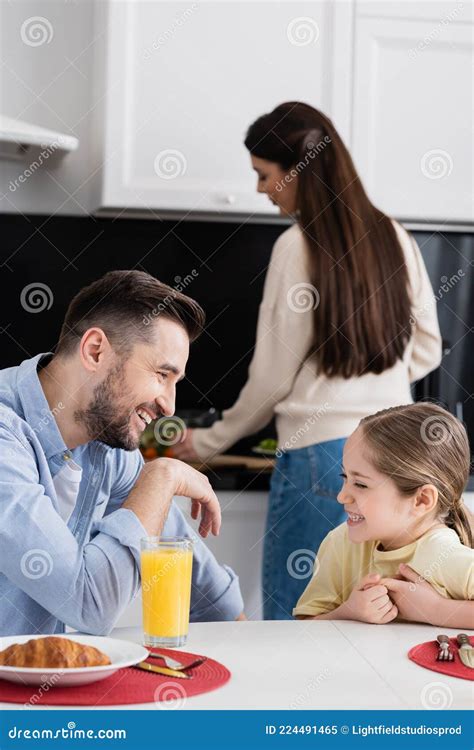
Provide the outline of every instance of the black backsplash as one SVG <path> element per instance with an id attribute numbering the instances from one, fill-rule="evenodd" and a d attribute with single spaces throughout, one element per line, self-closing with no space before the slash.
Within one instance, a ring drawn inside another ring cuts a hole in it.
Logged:
<path id="1" fill-rule="evenodd" d="M 222 409 L 232 404 L 244 383 L 256 332 L 255 324 L 262 295 L 265 272 L 274 242 L 285 226 L 236 225 L 227 223 L 181 222 L 121 219 L 117 220 L 67 217 L 58 218 L 3 216 L 2 269 L 2 289 L 0 325 L 3 330 L 0 367 L 14 365 L 40 351 L 50 351 L 56 342 L 63 317 L 70 299 L 82 287 L 112 269 L 143 269 L 174 287 L 181 280 L 184 290 L 205 308 L 207 319 L 206 332 L 192 345 L 186 379 L 178 387 L 177 408 Z M 24 310 L 19 297 L 25 286 L 35 282 L 47 284 L 55 297 L 51 308 L 36 314 Z"/>
<path id="2" fill-rule="evenodd" d="M 186 221 L 173 221 L 3 215 L 0 257 L 2 280 L 0 327 L 1 337 L 0 368 L 14 365 L 38 352 L 51 350 L 55 343 L 68 302 L 80 288 L 112 269 L 143 269 L 175 287 L 178 281 L 192 278 L 185 291 L 200 302 L 207 312 L 207 331 L 192 345 L 186 380 L 178 386 L 177 409 L 216 407 L 219 411 L 232 405 L 245 381 L 256 331 L 256 322 L 266 269 L 274 242 L 285 226 Z M 441 331 L 450 348 L 437 375 L 419 388 L 419 395 L 439 397 L 468 424 L 472 446 L 474 442 L 474 411 L 472 393 L 474 362 L 472 331 L 474 323 L 474 284 L 472 270 L 474 263 L 474 236 L 469 234 L 414 232 L 423 254 L 438 302 Z M 53 300 L 51 307 L 39 313 L 27 312 L 21 304 L 21 294 L 26 285 L 38 282 L 45 284 L 51 289 Z M 450 282 L 457 273 L 458 281 Z"/>

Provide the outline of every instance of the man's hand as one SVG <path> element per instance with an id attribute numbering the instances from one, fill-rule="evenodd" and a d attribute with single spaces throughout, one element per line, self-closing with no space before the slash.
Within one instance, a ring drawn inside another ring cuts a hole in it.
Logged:
<path id="1" fill-rule="evenodd" d="M 174 444 L 172 450 L 173 456 L 182 461 L 199 461 L 199 457 L 196 452 L 193 446 L 192 429 L 188 428 L 184 432 L 180 442 Z"/>
<path id="2" fill-rule="evenodd" d="M 122 507 L 133 511 L 150 535 L 157 536 L 161 534 L 173 496 L 182 495 L 189 497 L 192 503 L 191 514 L 194 520 L 201 516 L 199 532 L 205 538 L 211 530 L 214 535 L 218 535 L 221 525 L 221 512 L 219 502 L 206 476 L 180 461 L 169 458 L 159 458 L 145 464 L 131 492 Z"/>
<path id="3" fill-rule="evenodd" d="M 179 460 L 175 459 L 162 459 L 171 463 L 176 482 L 174 495 L 183 495 L 191 499 L 191 517 L 196 520 L 201 515 L 199 532 L 205 539 L 211 530 L 214 535 L 218 536 L 221 525 L 221 512 L 220 505 L 207 476 Z"/>
<path id="4" fill-rule="evenodd" d="M 371 574 L 364 577 L 353 590 L 347 600 L 338 609 L 340 618 L 344 615 L 348 619 L 352 619 L 375 624 L 384 624 L 389 622 L 397 616 L 398 610 L 388 595 L 388 588 L 380 582 L 381 576 L 377 574 Z"/>

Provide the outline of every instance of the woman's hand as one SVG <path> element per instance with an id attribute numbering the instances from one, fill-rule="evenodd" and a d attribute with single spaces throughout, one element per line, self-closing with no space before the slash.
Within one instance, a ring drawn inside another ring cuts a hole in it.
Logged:
<path id="1" fill-rule="evenodd" d="M 407 621 L 427 622 L 433 625 L 456 628 L 474 629 L 474 601 L 459 601 L 448 599 L 439 594 L 434 587 L 407 565 L 401 564 L 399 568 L 400 578 L 385 578 L 380 582 L 386 586 L 399 611 L 400 617 Z"/>
<path id="2" fill-rule="evenodd" d="M 392 601 L 388 594 L 388 588 L 381 583 L 381 576 L 378 574 L 371 574 L 364 577 L 353 590 L 347 600 L 338 608 L 339 618 L 358 620 L 365 622 L 376 624 L 384 624 L 389 622 L 397 617 L 398 611 L 397 607 Z"/>
<path id="3" fill-rule="evenodd" d="M 186 429 L 181 439 L 177 444 L 173 445 L 172 452 L 174 458 L 185 461 L 199 461 L 199 457 L 193 447 L 192 437 L 193 429 Z"/>

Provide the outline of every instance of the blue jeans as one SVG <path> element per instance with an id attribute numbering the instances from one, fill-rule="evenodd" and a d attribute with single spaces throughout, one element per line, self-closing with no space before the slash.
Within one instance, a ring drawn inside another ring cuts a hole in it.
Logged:
<path id="1" fill-rule="evenodd" d="M 343 508 L 337 501 L 336 497 L 342 486 L 341 470 L 343 449 L 346 439 L 342 438 L 286 452 L 278 458 L 271 480 L 267 525 L 264 543 L 263 584 L 264 620 L 279 620 L 292 619 L 292 610 L 311 578 L 315 555 L 322 541 L 331 530 L 343 522 L 345 515 Z"/>

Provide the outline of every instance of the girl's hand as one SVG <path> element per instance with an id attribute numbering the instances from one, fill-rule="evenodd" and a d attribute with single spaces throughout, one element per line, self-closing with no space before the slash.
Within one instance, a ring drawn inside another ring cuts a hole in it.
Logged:
<path id="1" fill-rule="evenodd" d="M 439 609 L 445 600 L 426 580 L 407 565 L 401 564 L 399 568 L 400 577 L 394 578 L 384 578 L 382 582 L 390 592 L 391 597 L 395 603 L 402 618 L 409 621 L 428 622 L 435 624 L 439 613 Z"/>
<path id="2" fill-rule="evenodd" d="M 185 430 L 179 443 L 173 445 L 172 452 L 173 458 L 185 461 L 199 461 L 199 458 L 193 446 L 192 437 L 193 430 L 189 428 Z"/>
<path id="3" fill-rule="evenodd" d="M 347 618 L 375 624 L 384 624 L 389 622 L 397 616 L 398 610 L 388 595 L 388 590 L 386 586 L 380 583 L 381 576 L 378 574 L 371 574 L 364 577 L 354 589 L 342 607 Z"/>

